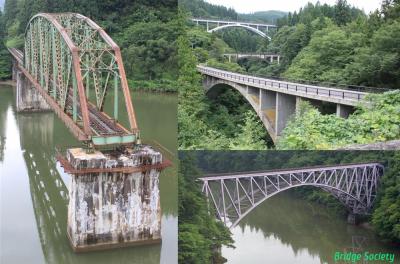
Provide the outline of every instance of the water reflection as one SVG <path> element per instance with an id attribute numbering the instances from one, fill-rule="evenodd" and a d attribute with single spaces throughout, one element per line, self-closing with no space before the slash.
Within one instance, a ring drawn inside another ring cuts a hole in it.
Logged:
<path id="1" fill-rule="evenodd" d="M 162 222 L 162 229 L 163 243 L 159 245 L 126 248 L 107 251 L 78 254 L 73 253 L 66 235 L 67 220 L 68 189 L 70 176 L 65 174 L 56 162 L 55 155 L 55 146 L 75 146 L 79 144 L 72 136 L 61 122 L 53 113 L 41 113 L 15 114 L 12 89 L 0 89 L 0 131 L 2 138 L 7 138 L 6 147 L 2 144 L 4 161 L 0 161 L 1 205 L 1 230 L 0 263 L 129 263 L 177 263 L 177 200 L 173 200 L 174 195 L 169 195 L 166 200 L 163 196 L 176 193 L 176 167 L 169 168 L 160 175 L 161 206 L 163 211 Z M 14 228 L 13 223 L 24 228 Z M 171 139 L 166 145 L 172 147 Z M 174 109 L 174 105 L 168 105 L 169 109 Z M 19 252 L 23 247 L 23 253 Z M 24 210 L 20 213 L 15 211 Z"/>
<path id="2" fill-rule="evenodd" d="M 305 201 L 296 197 L 289 190 L 267 200 L 256 208 L 247 216 L 232 231 L 234 235 L 236 250 L 224 248 L 222 252 L 223 256 L 228 259 L 228 263 L 240 263 L 240 260 L 245 259 L 252 263 L 333 263 L 333 255 L 336 251 L 371 252 L 396 252 L 396 256 L 400 254 L 399 250 L 394 247 L 380 243 L 378 238 L 370 231 L 361 227 L 348 225 L 344 217 L 339 217 L 335 212 L 331 212 L 323 206 Z"/>

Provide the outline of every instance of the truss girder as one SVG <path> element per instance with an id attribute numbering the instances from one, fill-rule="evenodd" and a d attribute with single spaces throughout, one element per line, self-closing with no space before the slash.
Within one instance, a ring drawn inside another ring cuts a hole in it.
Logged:
<path id="1" fill-rule="evenodd" d="M 38 85 L 47 93 L 46 100 L 50 98 L 54 101 L 51 106 L 57 105 L 56 113 L 62 113 L 62 116 L 70 116 L 74 124 L 67 124 L 72 129 L 75 136 L 79 136 L 79 140 L 87 140 L 99 134 L 90 117 L 90 100 L 93 99 L 94 105 L 98 112 L 103 112 L 104 105 L 108 92 L 112 87 L 115 98 L 118 98 L 118 92 L 123 91 L 125 105 L 128 116 L 131 133 L 138 135 L 138 128 L 124 69 L 120 49 L 101 27 L 85 16 L 74 13 L 61 13 L 55 14 L 41 13 L 34 16 L 28 23 L 25 34 L 24 67 Z M 112 100 L 114 104 L 114 120 L 118 120 L 118 100 Z"/>
<path id="2" fill-rule="evenodd" d="M 236 226 L 240 221 L 244 217 L 265 200 L 281 192 L 295 187 L 304 186 L 313 186 L 318 187 L 330 193 L 340 201 L 351 213 L 365 215 L 369 214 L 375 200 L 380 177 L 383 175 L 383 166 L 378 163 L 366 163 L 362 164 L 354 164 L 323 167 L 302 168 L 296 169 L 273 171 L 245 173 L 236 173 L 229 175 L 211 175 L 199 179 L 203 182 L 202 191 L 205 195 L 209 203 L 215 208 L 216 216 L 226 225 L 230 227 Z"/>

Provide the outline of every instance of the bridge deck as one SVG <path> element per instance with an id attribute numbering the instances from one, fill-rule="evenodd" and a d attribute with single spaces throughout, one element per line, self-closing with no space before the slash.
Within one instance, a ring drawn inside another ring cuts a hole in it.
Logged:
<path id="1" fill-rule="evenodd" d="M 237 172 L 225 173 L 211 174 L 207 174 L 203 177 L 198 179 L 202 181 L 212 180 L 229 179 L 241 177 L 251 177 L 268 175 L 285 174 L 291 173 L 308 172 L 318 170 L 325 170 L 342 169 L 347 168 L 362 167 L 368 165 L 372 166 L 373 165 L 381 166 L 380 162 L 369 162 L 365 163 L 353 163 L 337 165 L 331 166 L 333 165 L 319 166 L 313 166 L 297 168 L 290 168 L 278 169 L 259 171 L 251 171 Z"/>
<path id="2" fill-rule="evenodd" d="M 130 143 L 134 141 L 134 135 L 104 112 L 98 110 L 96 106 L 90 102 L 88 102 L 89 117 L 90 127 L 93 134 L 91 137 L 91 139 L 95 145 L 122 144 L 126 143 Z M 26 76 L 27 72 L 23 65 L 24 56 L 22 52 L 15 48 L 9 48 L 9 51 L 13 57 L 18 63 L 18 67 L 23 70 Z M 66 107 L 72 107 L 73 101 L 73 95 L 70 93 L 67 98 Z M 77 104 L 78 115 L 81 116 L 81 110 L 79 104 Z M 50 105 L 52 104 L 48 102 Z"/>
<path id="3" fill-rule="evenodd" d="M 251 26 L 268 27 L 273 28 L 277 28 L 277 26 L 272 24 L 262 23 L 255 23 L 243 21 L 235 21 L 221 20 L 213 19 L 195 18 L 190 19 L 194 22 L 206 22 L 210 23 L 229 24 L 238 24 Z"/>
<path id="4" fill-rule="evenodd" d="M 342 104 L 346 105 L 355 106 L 365 98 L 369 93 L 355 90 L 318 86 L 271 79 L 253 76 L 231 72 L 209 67 L 198 65 L 197 68 L 200 73 L 226 81 L 259 88 L 297 96 L 312 99 Z"/>

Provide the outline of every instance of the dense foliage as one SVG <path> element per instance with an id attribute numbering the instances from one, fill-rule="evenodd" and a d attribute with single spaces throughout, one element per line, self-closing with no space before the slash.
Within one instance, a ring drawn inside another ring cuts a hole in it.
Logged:
<path id="1" fill-rule="evenodd" d="M 270 10 L 266 11 L 258 11 L 253 13 L 247 14 L 239 14 L 239 19 L 245 21 L 258 22 L 276 24 L 279 19 L 284 17 L 288 14 L 286 12 L 274 10 Z"/>
<path id="2" fill-rule="evenodd" d="M 389 240 L 396 241 L 400 243 L 400 153 L 396 153 L 393 158 L 389 163 L 389 169 L 385 172 L 385 176 L 383 180 L 382 189 L 379 202 L 373 214 L 372 218 L 372 222 L 375 228 L 379 235 Z"/>
<path id="3" fill-rule="evenodd" d="M 153 89 L 163 91 L 177 90 L 176 85 L 173 81 L 177 79 L 177 63 L 176 40 L 182 29 L 176 20 L 177 6 L 177 0 L 164 0 L 148 1 L 144 0 L 132 1 L 119 0 L 115 1 L 104 0 L 98 1 L 91 0 L 79 1 L 63 0 L 59 1 L 51 0 L 6 0 L 4 10 L 5 32 L 5 41 L 7 46 L 12 47 L 22 48 L 25 28 L 30 18 L 37 13 L 44 12 L 56 13 L 61 12 L 77 12 L 89 17 L 105 29 L 121 48 L 127 77 L 131 80 L 131 84 L 143 86 L 134 88 Z M 0 65 L 9 59 L 2 56 L 0 60 Z M 4 74 L 0 67 L 0 77 Z"/>
<path id="4" fill-rule="evenodd" d="M 323 115 L 316 109 L 312 107 L 305 101 L 300 108 L 300 113 L 296 116 L 293 119 L 284 130 L 283 135 L 278 143 L 277 147 L 281 149 L 332 149 L 342 147 L 351 144 L 361 144 L 386 141 L 400 138 L 400 90 L 396 90 L 382 95 L 370 95 L 368 100 L 359 106 L 356 112 L 345 119 L 332 115 Z"/>
<path id="5" fill-rule="evenodd" d="M 229 230 L 211 214 L 208 211 L 208 207 L 204 196 L 200 191 L 200 187 L 196 179 L 202 176 L 201 172 L 196 168 L 194 159 L 189 155 L 181 154 L 180 168 L 178 177 L 179 181 L 179 202 L 178 206 L 179 210 L 179 232 L 178 236 L 179 250 L 179 263 L 197 264 L 195 263 L 224 263 L 223 259 L 220 255 L 219 250 L 223 245 L 232 247 L 233 240 L 231 238 Z"/>
<path id="6" fill-rule="evenodd" d="M 179 4 L 181 8 L 189 12 L 191 17 L 202 18 L 216 18 L 220 19 L 233 20 L 237 19 L 238 15 L 234 9 L 225 7 L 220 5 L 214 5 L 207 2 L 203 0 L 179 0 Z"/>
<path id="7" fill-rule="evenodd" d="M 204 33 L 195 28 L 186 30 L 184 34 L 178 39 L 178 63 L 180 71 L 179 84 L 178 126 L 179 132 L 178 137 L 179 149 L 266 149 L 268 138 L 265 134 L 263 127 L 256 115 L 240 94 L 223 86 L 216 89 L 217 94 L 213 97 L 207 98 L 200 82 L 200 76 L 196 71 L 196 66 L 198 62 L 208 63 L 208 65 L 215 66 L 221 65 L 229 70 L 238 70 L 241 68 L 236 64 L 222 64 L 216 60 L 225 51 L 229 49 L 225 43 L 211 34 Z"/>
<path id="8" fill-rule="evenodd" d="M 5 80 L 10 78 L 11 76 L 11 60 L 7 50 L 4 44 L 5 40 L 6 33 L 5 30 L 5 18 L 4 14 L 0 11 L 0 80 Z"/>
<path id="9" fill-rule="evenodd" d="M 309 4 L 295 14 L 290 14 L 279 20 L 280 27 L 270 43 L 260 41 L 255 47 L 249 40 L 248 33 L 235 29 L 223 31 L 217 34 L 208 34 L 196 27 L 189 27 L 190 40 L 197 60 L 210 66 L 230 71 L 301 81 L 382 87 L 397 90 L 400 86 L 400 53 L 399 49 L 400 15 L 398 1 L 385 1 L 380 11 L 373 12 L 367 16 L 361 11 L 348 5 L 346 1 L 341 0 L 334 6 L 315 4 Z M 400 138 L 399 132 L 399 107 L 398 93 L 394 92 L 372 97 L 356 108 L 358 110 L 346 120 L 332 115 L 324 115 L 318 110 L 308 105 L 303 106 L 303 110 L 292 118 L 276 147 L 284 149 L 311 149 L 338 148 L 350 144 L 369 143 Z M 180 138 L 181 148 L 185 149 L 204 148 L 219 149 L 232 148 L 233 144 L 229 143 L 233 136 L 240 134 L 239 129 L 243 128 L 245 118 L 243 105 L 247 105 L 247 112 L 253 111 L 244 100 L 239 100 L 240 94 L 219 87 L 218 99 L 202 100 L 207 109 L 200 115 L 202 129 L 197 130 L 200 135 L 206 135 L 207 143 L 195 136 Z M 231 52 L 232 48 L 234 52 L 262 50 L 281 54 L 281 64 L 257 59 L 242 59 L 237 62 L 229 62 L 221 54 Z M 263 136 L 255 132 L 255 142 L 270 142 L 265 131 Z M 253 113 L 255 131 L 263 130 L 262 125 Z M 196 126 L 187 115 L 188 128 L 196 130 Z M 241 108 L 243 115 L 235 115 L 235 109 Z M 225 133 L 231 128 L 235 133 Z M 235 122 L 239 117 L 243 122 Z M 219 98 L 230 98 L 223 101 Z"/>

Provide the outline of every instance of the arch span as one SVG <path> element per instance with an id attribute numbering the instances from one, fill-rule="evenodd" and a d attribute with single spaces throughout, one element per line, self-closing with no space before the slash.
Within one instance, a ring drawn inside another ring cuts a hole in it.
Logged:
<path id="1" fill-rule="evenodd" d="M 214 207 L 218 218 L 226 225 L 230 227 L 234 227 L 247 215 L 255 208 L 266 200 L 279 193 L 296 187 L 305 186 L 311 186 L 323 189 L 336 197 L 347 209 L 350 213 L 364 215 L 369 214 L 375 200 L 380 177 L 383 175 L 383 166 L 378 163 L 367 163 L 363 164 L 353 164 L 324 167 L 302 168 L 297 169 L 233 174 L 215 175 L 210 175 L 200 179 L 203 183 L 202 191 L 206 196 L 208 200 Z"/>
<path id="2" fill-rule="evenodd" d="M 85 16 L 74 13 L 40 13 L 31 18 L 26 28 L 25 35 L 25 44 L 22 69 L 25 74 L 44 96 L 46 100 L 79 140 L 87 141 L 96 138 L 99 144 L 104 139 L 104 135 L 119 134 L 128 135 L 122 139 L 127 143 L 138 139 L 139 132 L 123 65 L 120 49 L 107 33 L 94 22 Z M 130 129 L 125 129 L 119 124 L 113 125 L 109 116 L 102 114 L 108 90 L 114 89 L 114 120 L 118 120 L 118 90 L 123 92 Z"/>
<path id="3" fill-rule="evenodd" d="M 270 110 L 263 110 L 261 107 L 259 97 L 257 94 L 259 91 L 255 89 L 253 91 L 251 87 L 241 85 L 237 83 L 226 81 L 222 79 L 215 79 L 211 80 L 205 79 L 204 81 L 204 85 L 207 95 L 212 96 L 216 93 L 218 88 L 223 85 L 227 87 L 231 88 L 239 92 L 246 100 L 251 106 L 256 113 L 259 118 L 262 122 L 272 140 L 275 143 L 277 139 L 277 134 L 275 128 L 276 124 L 275 115 L 270 112 L 274 112 Z"/>
<path id="4" fill-rule="evenodd" d="M 255 33 L 264 38 L 268 38 L 268 40 L 271 40 L 271 37 L 270 37 L 266 34 L 258 29 L 253 27 L 241 24 L 229 24 L 220 26 L 207 31 L 210 33 L 221 30 L 227 28 L 233 27 L 237 27 L 244 28 L 250 31 Z"/>

